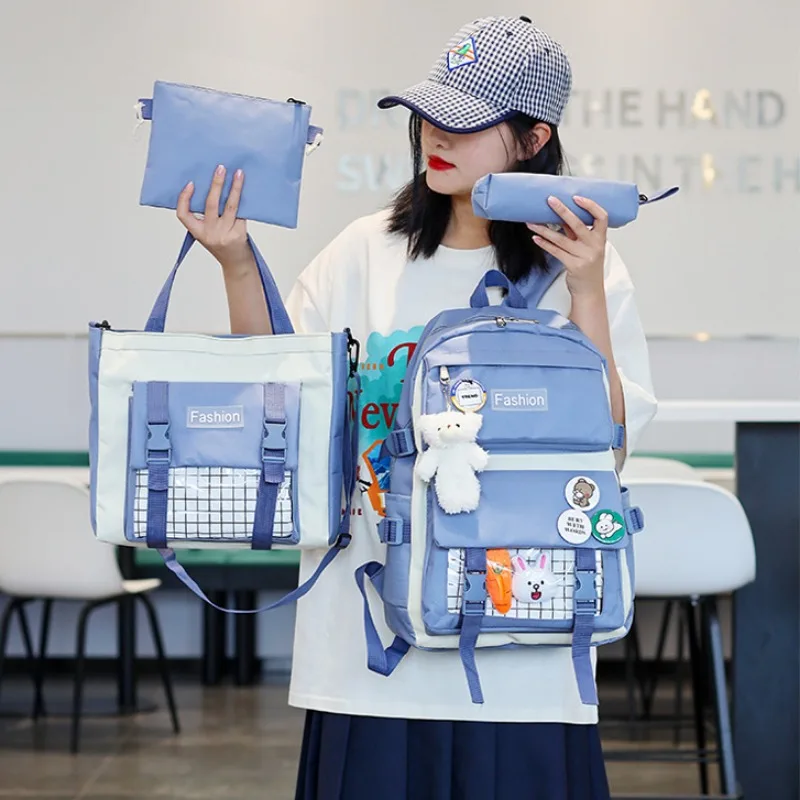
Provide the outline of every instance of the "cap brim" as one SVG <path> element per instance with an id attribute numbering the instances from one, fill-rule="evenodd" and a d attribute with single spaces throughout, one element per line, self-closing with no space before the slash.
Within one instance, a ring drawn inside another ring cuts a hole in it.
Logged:
<path id="1" fill-rule="evenodd" d="M 416 113 L 438 128 L 453 133 L 464 133 L 475 132 L 489 128 L 516 114 L 513 109 L 502 108 L 454 88 L 432 81 L 425 81 L 406 90 L 400 94 L 385 97 L 378 101 L 378 107 L 386 109 L 401 105 Z"/>

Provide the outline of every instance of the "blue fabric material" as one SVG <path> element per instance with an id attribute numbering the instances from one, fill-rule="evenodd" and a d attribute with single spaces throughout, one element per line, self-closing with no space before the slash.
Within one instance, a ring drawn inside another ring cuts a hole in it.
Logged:
<path id="1" fill-rule="evenodd" d="M 619 228 L 635 220 L 640 206 L 645 202 L 652 203 L 670 196 L 679 190 L 676 186 L 643 201 L 638 188 L 634 183 L 587 177 L 525 173 L 501 173 L 487 175 L 477 181 L 472 191 L 472 206 L 475 214 L 486 219 L 515 222 L 562 225 L 564 220 L 548 205 L 548 197 L 555 196 L 587 225 L 592 224 L 593 218 L 590 213 L 576 204 L 573 198 L 580 195 L 594 201 L 604 208 L 608 214 L 608 224 L 610 228 Z"/>
<path id="2" fill-rule="evenodd" d="M 89 438 L 90 486 L 90 523 L 94 532 L 97 532 L 96 511 L 98 440 L 99 436 L 98 423 L 99 406 L 98 399 L 98 377 L 100 353 L 102 342 L 102 329 L 95 324 L 91 324 L 89 328 L 89 383 L 90 405 Z"/>
<path id="3" fill-rule="evenodd" d="M 413 647 L 416 643 L 416 635 L 407 608 L 401 605 L 393 605 L 389 602 L 387 589 L 384 587 L 384 617 L 387 624 L 392 631 L 396 632 L 400 639 L 408 643 Z M 409 552 L 408 548 L 398 548 L 406 553 Z M 387 587 L 388 585 L 385 581 L 383 586 Z M 405 598 L 403 602 L 408 602 Z"/>
<path id="4" fill-rule="evenodd" d="M 528 359 L 543 362 L 529 365 L 487 364 L 491 356 L 472 355 L 472 363 L 464 366 L 456 365 L 455 361 L 469 361 L 472 338 L 465 337 L 459 353 L 438 354 L 430 359 L 423 386 L 422 409 L 425 414 L 438 413 L 447 409 L 441 386 L 439 361 L 448 361 L 449 386 L 454 387 L 462 380 L 476 381 L 485 390 L 486 400 L 480 411 L 482 422 L 477 439 L 479 444 L 497 449 L 501 448 L 516 452 L 540 452 L 554 450 L 607 451 L 612 444 L 613 426 L 602 372 L 599 366 L 583 367 L 583 354 L 573 361 L 569 354 L 559 359 L 556 354 L 538 353 L 529 341 Z M 513 362 L 513 353 L 507 353 L 508 358 L 497 357 L 498 361 Z"/>
<path id="5" fill-rule="evenodd" d="M 546 268 L 534 270 L 516 284 L 525 298 L 527 308 L 534 309 L 538 307 L 547 291 L 564 270 L 564 264 L 549 254 L 545 254 Z"/>
<path id="6" fill-rule="evenodd" d="M 224 383 L 170 382 L 169 399 L 170 436 L 173 466 L 212 466 L 253 469 L 262 467 L 261 447 L 265 409 L 264 402 L 264 383 Z M 147 383 L 134 382 L 131 409 L 130 464 L 131 469 L 145 468 L 147 408 Z M 284 384 L 286 429 L 286 469 L 293 470 L 297 468 L 299 441 L 300 384 Z M 241 409 L 242 424 L 235 429 L 236 435 L 231 436 L 231 429 L 223 427 L 191 427 L 190 415 L 204 409 L 225 409 Z M 342 453 L 336 452 L 333 457 L 340 459 Z"/>
<path id="7" fill-rule="evenodd" d="M 559 515 L 568 508 L 565 493 L 566 484 L 578 474 L 589 478 L 598 485 L 600 498 L 597 508 L 587 513 L 590 517 L 601 509 L 623 514 L 615 471 L 588 471 L 579 473 L 562 471 L 537 471 L 533 477 L 530 471 L 516 470 L 487 470 L 480 475 L 482 494 L 480 506 L 468 516 L 477 523 L 466 527 L 466 515 L 446 514 L 436 502 L 432 503 L 432 534 L 437 544 L 444 548 L 469 547 L 496 548 L 521 547 L 569 547 L 568 543 L 559 536 L 556 525 Z M 604 543 L 592 537 L 582 547 L 591 549 L 614 550 L 624 547 L 626 543 L 624 538 L 614 543 Z M 535 477 L 537 503 L 530 503 L 530 489 Z"/>
<path id="8" fill-rule="evenodd" d="M 476 704 L 482 704 L 484 700 L 475 659 L 475 650 L 483 619 L 487 594 L 486 583 L 486 551 L 478 548 L 467 548 L 465 552 L 465 581 L 463 594 L 461 631 L 459 639 L 459 650 L 472 702 Z"/>
<path id="9" fill-rule="evenodd" d="M 264 291 L 271 322 L 273 334 L 289 334 L 294 332 L 293 328 L 278 288 L 268 267 L 251 236 L 248 235 L 248 244 L 255 259 Z M 178 257 L 155 302 L 144 330 L 150 332 L 163 332 L 171 294 L 177 272 L 194 243 L 194 237 L 187 232 Z"/>
<path id="10" fill-rule="evenodd" d="M 611 800 L 600 737 L 597 725 L 568 725 L 557 723 L 507 723 L 390 719 L 309 711 L 306 717 L 295 800 L 424 800 Z"/>
<path id="11" fill-rule="evenodd" d="M 387 492 L 384 496 L 384 505 L 385 517 L 378 526 L 378 536 L 383 542 L 388 533 L 396 538 L 396 543 L 388 545 L 385 557 L 386 566 L 382 588 L 382 597 L 385 604 L 396 606 L 407 617 L 410 552 L 411 530 L 410 522 L 411 506 L 411 497 L 398 495 Z"/>
<path id="12" fill-rule="evenodd" d="M 176 576 L 179 580 L 201 599 L 213 607 L 225 613 L 238 614 L 256 614 L 272 610 L 299 600 L 311 590 L 321 575 L 345 547 L 332 547 L 325 554 L 314 573 L 300 586 L 277 601 L 260 607 L 256 609 L 240 609 L 223 607 L 212 602 L 179 562 L 176 554 L 172 549 L 166 548 L 158 549 L 165 564 Z"/>
<path id="13" fill-rule="evenodd" d="M 452 339 L 441 344 L 437 349 L 426 356 L 425 364 L 428 369 L 437 369 L 443 365 L 456 367 L 501 366 L 522 369 L 535 367 L 566 368 L 601 372 L 602 362 L 592 352 L 586 351 L 565 352 L 557 343 L 543 339 L 531 340 L 531 330 L 512 330 L 503 333 L 502 347 L 498 349 L 498 341 L 491 342 L 479 332 Z M 535 363 L 531 363 L 531 347 L 536 349 Z"/>
<path id="14" fill-rule="evenodd" d="M 620 450 L 624 447 L 625 441 L 625 425 L 615 424 L 614 427 L 614 432 L 612 446 L 615 450 Z"/>
<path id="15" fill-rule="evenodd" d="M 644 517 L 640 507 L 630 507 L 625 509 L 624 516 L 627 531 L 632 534 L 641 532 L 644 528 Z"/>
<path id="16" fill-rule="evenodd" d="M 629 489 L 626 487 L 621 487 L 621 495 L 624 517 L 628 533 L 633 534 L 639 533 L 643 531 L 645 527 L 645 521 L 643 512 L 641 508 L 637 506 L 632 506 Z"/>
<path id="17" fill-rule="evenodd" d="M 264 384 L 263 392 L 264 398 L 263 437 L 261 449 L 262 467 L 262 476 L 257 495 L 252 540 L 252 549 L 257 550 L 267 550 L 272 548 L 274 521 L 278 492 L 285 476 L 286 456 L 286 427 L 285 394 L 283 385 L 274 383 Z"/>
<path id="18" fill-rule="evenodd" d="M 395 457 L 406 457 L 412 455 L 416 452 L 412 429 L 406 426 L 405 428 L 390 431 L 384 442 L 386 448 L 388 453 Z"/>
<path id="19" fill-rule="evenodd" d="M 358 455 L 358 399 L 360 395 L 360 376 L 350 368 L 350 375 L 347 374 L 345 354 L 348 346 L 347 335 L 336 334 L 333 343 L 333 392 L 329 470 L 329 491 L 330 535 L 329 544 L 334 544 L 339 536 L 349 535 L 352 509 L 352 496 L 355 489 L 355 474 Z M 335 501 L 341 496 L 341 504 Z M 353 384 L 350 389 L 348 377 Z"/>
<path id="20" fill-rule="evenodd" d="M 169 482 L 169 471 L 171 460 L 171 446 L 169 440 L 169 419 L 168 400 L 169 384 L 165 382 L 152 382 L 147 385 L 147 420 L 148 439 L 146 447 L 146 459 L 148 474 L 147 528 L 146 535 L 148 547 L 161 548 L 166 547 L 166 532 Z"/>
<path id="21" fill-rule="evenodd" d="M 597 595 L 595 583 L 596 567 L 594 551 L 580 548 L 576 552 L 576 583 L 574 593 L 575 618 L 572 648 L 572 659 L 581 700 L 584 704 L 597 705 L 599 701 L 591 661 L 591 640 L 593 632 Z"/>
<path id="22" fill-rule="evenodd" d="M 486 309 L 452 309 L 441 312 L 426 325 L 407 367 L 408 380 L 404 382 L 400 400 L 395 415 L 394 430 L 410 427 L 413 394 L 420 362 L 459 335 L 496 329 L 498 317 L 506 314 L 518 320 L 538 320 L 540 325 L 533 325 L 528 322 L 508 322 L 503 333 L 524 332 L 541 335 L 541 340 L 536 342 L 542 353 L 550 349 L 563 349 L 563 340 L 569 340 L 590 349 L 604 365 L 606 360 L 587 337 L 568 323 L 561 315 L 546 309 L 513 309 L 502 306 L 493 306 Z M 407 463 L 401 469 L 397 463 L 392 469 L 392 490 L 400 494 L 411 494 L 413 466 Z M 534 281 L 531 293 L 535 296 L 548 278 Z M 559 329 L 551 328 L 550 325 L 564 325 Z"/>
<path id="23" fill-rule="evenodd" d="M 475 308 L 483 308 L 490 305 L 487 288 L 496 287 L 505 289 L 507 293 L 503 304 L 513 308 L 525 309 L 527 304 L 525 299 L 517 287 L 505 274 L 498 270 L 489 270 L 479 282 L 470 299 L 470 307 Z"/>
<path id="24" fill-rule="evenodd" d="M 349 542 L 352 512 L 352 503 L 356 485 L 358 450 L 358 407 L 357 402 L 352 415 L 349 405 L 345 403 L 345 413 L 344 432 L 342 437 L 343 447 L 342 463 L 343 467 L 343 484 L 344 506 L 337 533 L 338 542 Z M 351 378 L 355 384 L 355 397 L 360 396 L 360 375 L 351 371 Z"/>
<path id="25" fill-rule="evenodd" d="M 397 546 L 411 543 L 411 527 L 410 522 L 397 517 L 385 517 L 378 523 L 378 533 L 380 542 L 391 546 Z"/>
<path id="26" fill-rule="evenodd" d="M 368 562 L 357 569 L 355 573 L 356 582 L 363 599 L 364 609 L 364 623 L 367 647 L 367 665 L 370 670 L 384 676 L 388 676 L 392 674 L 409 649 L 410 644 L 397 635 L 391 643 L 385 650 L 375 627 L 370 609 L 365 582 L 365 578 L 369 578 L 379 595 L 382 595 L 384 568 L 379 562 Z"/>
<path id="27" fill-rule="evenodd" d="M 141 119 L 147 121 L 152 120 L 153 102 L 153 98 L 140 98 L 139 103 L 141 104 L 140 113 Z M 310 125 L 308 131 L 306 142 L 309 145 L 314 144 L 318 136 L 324 133 L 324 129 L 318 126 Z"/>
<path id="28" fill-rule="evenodd" d="M 344 492 L 343 460 L 350 459 L 350 444 L 344 440 L 348 429 L 348 418 L 351 412 L 349 390 L 346 369 L 347 362 L 341 349 L 344 337 L 339 337 L 333 340 L 332 368 L 333 374 L 333 395 L 330 412 L 330 440 L 328 452 L 328 518 L 329 544 L 333 544 L 338 536 L 342 520 L 340 514 L 346 503 Z M 340 496 L 342 502 L 335 502 Z"/>
<path id="29" fill-rule="evenodd" d="M 220 201 L 222 214 L 236 169 L 244 169 L 245 180 L 238 211 L 238 217 L 293 228 L 297 226 L 300 193 L 306 146 L 322 129 L 310 127 L 311 108 L 305 104 L 236 95 L 193 86 L 156 81 L 151 104 L 144 104 L 152 121 L 146 166 L 140 196 L 141 205 L 175 209 L 180 192 L 191 180 L 196 184 L 190 207 L 193 212 L 203 212 L 215 168 L 220 164 L 226 166 L 227 174 Z"/>

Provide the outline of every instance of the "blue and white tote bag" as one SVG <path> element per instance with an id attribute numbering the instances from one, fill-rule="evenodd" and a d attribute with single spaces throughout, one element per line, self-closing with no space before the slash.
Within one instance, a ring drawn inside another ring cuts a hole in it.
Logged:
<path id="1" fill-rule="evenodd" d="M 252 239 L 248 241 L 255 257 L 270 312 L 273 335 L 218 335 L 164 331 L 165 319 L 175 276 L 195 240 L 188 234 L 176 263 L 159 294 L 143 330 L 117 330 L 106 322 L 90 324 L 90 450 L 92 523 L 97 539 L 110 544 L 156 548 L 175 569 L 174 548 L 329 548 L 330 559 L 349 542 L 350 504 L 355 474 L 354 405 L 358 392 L 348 392 L 350 380 L 357 381 L 358 344 L 348 331 L 306 335 L 295 334 L 272 275 Z"/>

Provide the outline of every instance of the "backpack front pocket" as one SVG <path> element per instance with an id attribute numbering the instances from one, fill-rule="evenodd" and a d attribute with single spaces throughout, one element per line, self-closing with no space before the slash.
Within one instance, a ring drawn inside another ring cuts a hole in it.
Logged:
<path id="1" fill-rule="evenodd" d="M 612 469 L 591 469 L 579 474 L 557 468 L 565 457 L 546 454 L 521 456 L 492 455 L 488 469 L 480 474 L 481 498 L 477 511 L 450 515 L 438 505 L 434 486 L 427 489 L 427 547 L 422 599 L 425 628 L 431 635 L 455 633 L 461 624 L 467 584 L 467 551 L 480 553 L 480 568 L 485 571 L 486 590 L 483 599 L 481 629 L 488 632 L 527 633 L 570 631 L 574 625 L 576 576 L 582 569 L 594 586 L 595 631 L 612 631 L 623 625 L 625 618 L 621 588 L 624 578 L 622 553 L 629 545 L 617 476 Z M 586 511 L 584 494 L 574 491 L 576 486 L 593 489 Z M 578 549 L 585 552 L 579 562 Z"/>
<path id="2" fill-rule="evenodd" d="M 494 451 L 604 450 L 612 446 L 613 428 L 603 371 L 597 359 L 579 352 L 539 354 L 537 363 L 518 362 L 513 353 L 509 354 L 508 363 L 477 363 L 459 364 L 457 359 L 442 353 L 431 358 L 425 383 L 423 414 L 431 414 L 451 410 L 481 414 L 482 424 L 476 441 L 483 446 Z"/>
<path id="3" fill-rule="evenodd" d="M 299 540 L 299 512 L 297 500 L 297 467 L 301 386 L 295 384 L 134 383 L 130 404 L 129 462 L 125 530 L 128 541 L 152 541 L 155 527 L 163 529 L 167 542 L 226 543 L 230 542 L 251 543 L 259 514 L 270 514 L 272 541 L 291 545 Z M 267 493 L 271 484 L 275 506 Z M 161 490 L 160 500 L 152 489 Z"/>

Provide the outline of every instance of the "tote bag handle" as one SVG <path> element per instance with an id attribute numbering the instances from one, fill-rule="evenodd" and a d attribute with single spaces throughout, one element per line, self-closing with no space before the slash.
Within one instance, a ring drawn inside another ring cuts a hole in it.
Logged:
<path id="1" fill-rule="evenodd" d="M 267 265 L 250 235 L 248 233 L 248 243 L 256 262 L 265 296 L 273 334 L 292 334 L 294 330 L 273 277 Z M 170 274 L 164 284 L 155 302 L 145 327 L 146 332 L 163 332 L 171 294 L 177 272 L 195 241 L 191 233 L 187 233 L 177 260 Z"/>

